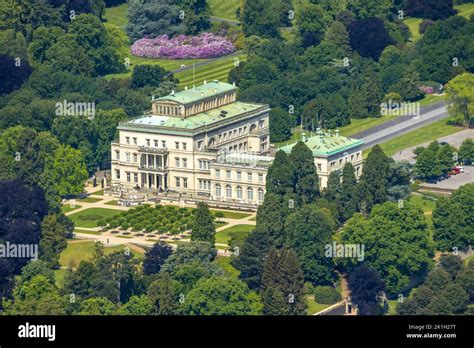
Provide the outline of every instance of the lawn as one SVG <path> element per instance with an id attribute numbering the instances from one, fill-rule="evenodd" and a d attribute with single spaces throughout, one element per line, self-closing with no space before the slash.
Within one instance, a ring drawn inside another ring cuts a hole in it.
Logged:
<path id="1" fill-rule="evenodd" d="M 62 268 L 60 269 L 54 270 L 55 280 L 56 284 L 58 287 L 62 287 L 64 279 L 66 275 L 67 271 L 67 269 Z"/>
<path id="2" fill-rule="evenodd" d="M 96 191 L 89 194 L 103 196 L 104 194 L 104 189 L 103 189 Z"/>
<path id="3" fill-rule="evenodd" d="M 222 256 L 217 256 L 214 262 L 218 264 L 224 271 L 229 276 L 237 278 L 239 276 L 240 272 L 235 268 L 231 265 L 231 259 L 230 257 Z"/>
<path id="4" fill-rule="evenodd" d="M 231 211 L 217 210 L 211 210 L 209 211 L 213 214 L 216 214 L 216 212 L 221 212 L 224 214 L 224 218 L 231 219 L 242 219 L 247 217 L 251 215 L 250 213 L 244 213 Z"/>
<path id="5" fill-rule="evenodd" d="M 209 8 L 210 6 L 212 16 L 220 18 L 233 20 L 237 20 L 236 12 L 240 5 L 241 0 L 208 0 Z"/>
<path id="6" fill-rule="evenodd" d="M 87 197 L 85 198 L 77 200 L 80 202 L 90 203 L 94 203 L 102 200 L 101 198 Z"/>
<path id="7" fill-rule="evenodd" d="M 464 17 L 468 19 L 473 13 L 474 15 L 474 3 L 467 3 L 459 5 L 453 7 L 459 12 L 456 14 Z"/>
<path id="8" fill-rule="evenodd" d="M 62 252 L 60 256 L 59 261 L 60 265 L 68 267 L 70 266 L 77 267 L 82 260 L 91 260 L 93 256 L 93 253 L 95 242 L 91 241 L 72 241 L 74 242 L 69 242 L 67 247 Z M 127 247 L 124 244 L 119 246 L 110 247 L 104 246 L 104 253 L 109 254 L 118 251 L 125 250 L 123 249 Z M 130 252 L 137 257 L 142 258 L 143 254 L 134 250 L 130 248 Z"/>
<path id="9" fill-rule="evenodd" d="M 118 204 L 118 200 L 114 200 L 104 203 L 106 205 L 117 206 Z"/>
<path id="10" fill-rule="evenodd" d="M 436 201 L 433 199 L 429 199 L 428 197 L 421 194 L 412 194 L 409 199 L 410 202 L 420 207 L 424 212 L 425 213 L 430 215 L 435 208 L 436 206 Z"/>
<path id="11" fill-rule="evenodd" d="M 381 144 L 380 146 L 389 157 L 401 150 L 427 142 L 461 131 L 463 128 L 449 124 L 447 119 L 440 120 L 429 125 L 418 129 Z"/>
<path id="12" fill-rule="evenodd" d="M 100 208 L 90 208 L 68 216 L 74 221 L 76 227 L 83 228 L 91 228 L 98 227 L 96 223 L 100 220 L 120 214 L 122 212 L 119 210 L 108 209 Z"/>
<path id="13" fill-rule="evenodd" d="M 307 313 L 308 315 L 312 315 L 316 313 L 329 307 L 330 305 L 325 304 L 321 304 L 314 301 L 314 297 L 313 296 L 309 296 L 307 299 L 308 309 L 307 308 Z"/>
<path id="14" fill-rule="evenodd" d="M 67 204 L 62 206 L 62 212 L 66 214 L 67 213 L 77 209 L 81 208 L 81 206 L 76 204 L 76 206 L 75 204 L 73 208 L 71 205 L 72 204 Z"/>
<path id="15" fill-rule="evenodd" d="M 242 235 L 246 235 L 256 227 L 253 225 L 236 225 L 223 230 L 224 231 L 216 232 L 216 243 L 224 244 L 228 244 L 230 240 L 233 236 Z"/>
<path id="16" fill-rule="evenodd" d="M 101 232 L 99 231 L 93 231 L 81 229 L 75 229 L 74 232 L 77 233 L 81 233 L 95 235 L 101 235 Z"/>
<path id="17" fill-rule="evenodd" d="M 129 4 L 122 4 L 122 5 L 111 7 L 106 8 L 104 17 L 107 21 L 107 23 L 112 24 L 116 26 L 124 29 L 128 21 L 127 17 L 128 5 Z"/>
<path id="18" fill-rule="evenodd" d="M 246 58 L 246 55 L 237 55 L 239 56 L 234 56 L 220 59 L 206 65 L 197 67 L 194 70 L 194 75 L 192 69 L 182 72 L 176 73 L 174 76 L 180 80 L 179 87 L 183 89 L 186 85 L 190 89 L 193 85 L 193 80 L 195 85 L 202 85 L 204 80 L 208 81 L 217 80 L 225 82 L 234 82 L 232 81 L 228 81 L 228 74 L 230 70 L 234 67 L 234 63 L 238 60 L 243 62 Z"/>

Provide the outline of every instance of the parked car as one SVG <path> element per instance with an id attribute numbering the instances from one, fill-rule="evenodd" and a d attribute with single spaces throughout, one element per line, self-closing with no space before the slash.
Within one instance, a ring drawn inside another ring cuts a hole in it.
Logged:
<path id="1" fill-rule="evenodd" d="M 459 170 L 459 173 L 464 173 L 464 167 L 462 166 L 456 166 L 455 169 Z"/>

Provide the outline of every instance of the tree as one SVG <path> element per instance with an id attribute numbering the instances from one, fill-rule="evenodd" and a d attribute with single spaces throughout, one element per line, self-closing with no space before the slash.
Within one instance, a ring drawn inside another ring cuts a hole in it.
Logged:
<path id="1" fill-rule="evenodd" d="M 325 11 L 318 5 L 309 3 L 301 6 L 297 14 L 297 22 L 299 31 L 302 38 L 303 46 L 307 47 L 319 44 L 323 37 L 330 20 Z"/>
<path id="2" fill-rule="evenodd" d="M 453 8 L 453 0 L 408 0 L 406 10 L 407 15 L 414 17 L 428 18 L 433 20 L 444 19 L 457 13 Z"/>
<path id="3" fill-rule="evenodd" d="M 389 160 L 379 145 L 375 145 L 371 150 L 363 167 L 362 173 L 358 187 L 359 198 L 361 206 L 360 207 L 362 213 L 369 213 L 374 205 L 384 203 L 388 198 L 388 186 L 389 164 Z"/>
<path id="4" fill-rule="evenodd" d="M 70 147 L 61 145 L 57 150 L 55 154 L 51 170 L 52 170 L 51 174 L 56 185 L 58 194 L 62 197 L 72 195 L 77 195 L 83 192 L 83 185 L 88 176 L 87 172 L 81 152 Z"/>
<path id="5" fill-rule="evenodd" d="M 80 303 L 80 308 L 77 312 L 77 314 L 82 315 L 112 315 L 116 314 L 117 306 L 105 297 L 93 297 L 88 299 L 87 299 Z"/>
<path id="6" fill-rule="evenodd" d="M 457 284 L 449 284 L 445 288 L 440 295 L 446 299 L 449 303 L 453 314 L 464 314 L 467 308 L 469 301 L 469 297 L 468 295 L 461 285 Z"/>
<path id="7" fill-rule="evenodd" d="M 191 236 L 191 241 L 197 241 L 210 243 L 213 246 L 215 243 L 215 226 L 213 222 L 213 217 L 206 203 L 200 202 L 197 204 L 197 208 L 194 213 L 194 221 Z"/>
<path id="8" fill-rule="evenodd" d="M 185 11 L 183 22 L 187 29 L 187 34 L 197 34 L 210 28 L 211 27 L 210 18 L 211 12 L 206 0 L 174 0 L 172 3 L 176 4 L 181 11 Z"/>
<path id="9" fill-rule="evenodd" d="M 396 308 L 397 314 L 402 315 L 431 315 L 430 311 L 427 307 L 431 301 L 433 299 L 434 295 L 433 291 L 426 286 L 422 285 L 417 289 L 413 291 L 413 296 L 403 300 L 403 302 L 398 302 Z"/>
<path id="10" fill-rule="evenodd" d="M 276 154 L 271 166 L 268 169 L 266 179 L 266 189 L 267 193 L 273 193 L 282 196 L 293 192 L 294 172 L 294 168 L 293 164 L 290 160 L 285 152 L 280 149 Z"/>
<path id="11" fill-rule="evenodd" d="M 135 295 L 130 298 L 128 302 L 121 306 L 117 311 L 118 315 L 150 315 L 153 310 L 153 305 L 150 299 L 145 295 L 137 296 Z"/>
<path id="12" fill-rule="evenodd" d="M 396 203 L 388 202 L 381 205 L 375 205 L 367 219 L 360 214 L 355 214 L 344 226 L 340 234 L 340 243 L 347 245 L 351 244 L 364 246 L 363 260 L 365 264 L 377 270 L 385 284 L 389 294 L 397 294 L 408 284 L 411 277 L 425 272 L 431 267 L 434 248 L 429 238 L 429 230 L 422 209 L 407 202 L 401 209 Z M 351 257 L 337 260 L 346 270 L 354 268 L 360 262 L 360 258 Z"/>
<path id="13" fill-rule="evenodd" d="M 29 280 L 22 282 L 20 286 L 16 287 L 13 294 L 13 299 L 4 303 L 4 313 L 8 315 L 66 315 L 67 302 L 66 298 L 60 295 L 56 286 L 52 280 L 42 275 L 36 275 Z"/>
<path id="14" fill-rule="evenodd" d="M 458 156 L 460 161 L 461 161 L 467 165 L 471 165 L 474 161 L 474 140 L 470 138 L 466 138 L 460 146 Z"/>
<path id="15" fill-rule="evenodd" d="M 334 278 L 333 262 L 331 258 L 325 256 L 325 246 L 332 243 L 331 239 L 337 225 L 328 210 L 320 209 L 315 205 L 305 205 L 300 209 L 288 216 L 285 227 L 287 238 L 287 245 L 294 250 L 297 255 L 306 280 L 316 284 L 330 284 Z"/>
<path id="16" fill-rule="evenodd" d="M 128 22 L 126 28 L 126 32 L 132 41 L 140 39 L 146 36 L 152 38 L 165 34 L 172 36 L 185 33 L 186 27 L 180 17 L 180 9 L 169 0 L 148 0 L 144 2 L 138 0 L 130 1 L 127 14 Z"/>
<path id="17" fill-rule="evenodd" d="M 351 163 L 347 162 L 343 168 L 342 175 L 342 179 L 340 189 L 340 197 L 341 213 L 338 217 L 343 221 L 345 221 L 352 217 L 354 213 L 358 211 L 359 207 L 359 198 L 357 194 L 357 181 L 355 173 L 355 169 Z"/>
<path id="18" fill-rule="evenodd" d="M 332 94 L 329 96 L 320 96 L 308 102 L 304 107 L 302 115 L 305 124 L 314 126 L 315 124 L 320 125 L 324 128 L 335 128 L 349 124 L 350 120 L 348 114 L 348 109 L 344 98 L 338 94 Z"/>
<path id="19" fill-rule="evenodd" d="M 140 88 L 148 86 L 154 87 L 158 87 L 163 81 L 168 80 L 173 80 L 173 74 L 167 71 L 159 65 L 138 65 L 133 69 L 132 76 L 132 84 L 133 88 Z"/>
<path id="20" fill-rule="evenodd" d="M 143 263 L 143 274 L 154 274 L 159 273 L 163 264 L 166 260 L 172 253 L 172 247 L 165 243 L 160 241 L 154 244 L 152 248 L 145 253 L 145 257 Z"/>
<path id="21" fill-rule="evenodd" d="M 349 35 L 345 26 L 340 22 L 336 20 L 332 22 L 332 23 L 327 30 L 324 37 L 324 41 L 332 44 L 340 49 L 345 53 L 348 54 L 352 51 L 349 42 Z"/>
<path id="22" fill-rule="evenodd" d="M 220 277 L 212 277 L 208 279 L 201 279 L 196 285 L 187 295 L 183 305 L 183 313 L 187 315 L 257 315 L 261 313 L 262 305 L 257 294 L 250 291 L 246 284 L 236 279 Z"/>
<path id="23" fill-rule="evenodd" d="M 262 272 L 266 254 L 272 245 L 269 234 L 266 229 L 257 228 L 249 234 L 238 254 L 232 258 L 231 263 L 236 269 L 240 271 L 239 278 L 246 283 L 249 288 L 253 290 L 258 290 L 260 286 Z"/>
<path id="24" fill-rule="evenodd" d="M 256 85 L 258 86 L 265 83 L 270 83 L 278 78 L 279 74 L 277 67 L 271 62 L 267 59 L 256 56 L 250 61 L 245 63 L 240 78 L 240 82 L 239 87 L 244 90 Z"/>
<path id="25" fill-rule="evenodd" d="M 44 218 L 41 225 L 41 238 L 39 248 L 40 246 L 41 259 L 49 263 L 52 268 L 59 268 L 59 258 L 61 251 L 67 247 L 67 233 L 66 226 L 63 225 L 56 214 L 49 215 Z"/>
<path id="26" fill-rule="evenodd" d="M 0 181 L 0 215 L 0 239 L 3 243 L 20 244 L 30 244 L 34 245 L 38 244 L 40 240 L 41 222 L 48 212 L 47 205 L 43 191 L 36 186 L 29 187 L 22 181 L 17 179 L 9 181 Z M 0 292 L 1 298 L 6 297 L 10 294 L 11 286 L 14 275 L 19 274 L 22 267 L 26 265 L 34 255 L 30 257 L 0 258 Z"/>
<path id="27" fill-rule="evenodd" d="M 448 198 L 440 198 L 437 202 L 436 206 L 432 216 L 434 231 L 433 238 L 437 245 L 437 248 L 442 251 L 453 251 L 465 249 L 470 245 L 474 239 L 473 231 L 471 227 L 473 223 L 472 214 L 474 214 L 472 206 L 473 202 L 474 184 L 467 184 L 462 186 L 457 190 Z"/>
<path id="28" fill-rule="evenodd" d="M 46 59 L 45 55 L 47 50 L 58 41 L 59 38 L 65 34 L 62 28 L 56 27 L 38 27 L 33 33 L 32 40 L 28 47 L 29 52 L 31 55 L 33 61 L 37 63 L 43 63 Z"/>
<path id="29" fill-rule="evenodd" d="M 151 283 L 148 289 L 148 296 L 154 305 L 156 314 L 161 315 L 170 315 L 177 314 L 178 309 L 179 305 L 178 298 L 178 291 L 179 285 L 178 281 L 172 279 L 171 275 L 167 271 L 160 274 L 158 279 Z"/>
<path id="30" fill-rule="evenodd" d="M 458 76 L 457 76 L 448 83 L 446 90 L 448 105 L 448 110 L 451 116 L 462 117 L 462 122 L 467 126 L 471 125 L 474 113 L 474 75 L 469 73 L 464 73 Z"/>
<path id="31" fill-rule="evenodd" d="M 32 71 L 27 61 L 25 60 L 16 60 L 16 58 L 11 57 L 7 55 L 2 54 L 0 57 L 0 76 L 2 76 L 0 83 L 0 95 L 10 93 L 15 90 L 19 89 L 24 82 L 28 79 Z"/>
<path id="32" fill-rule="evenodd" d="M 286 248 L 279 251 L 275 249 L 270 249 L 265 261 L 260 292 L 263 304 L 263 314 L 270 315 L 305 315 L 307 309 L 306 298 L 304 294 L 304 276 L 296 255 L 292 250 Z"/>
<path id="33" fill-rule="evenodd" d="M 399 81 L 394 87 L 396 92 L 405 100 L 416 100 L 420 98 L 423 94 L 419 87 L 421 86 L 420 76 L 416 70 L 413 66 L 408 66 L 403 72 Z"/>
<path id="34" fill-rule="evenodd" d="M 167 258 L 165 262 L 162 266 L 161 272 L 172 272 L 177 266 L 195 261 L 205 262 L 209 262 L 213 261 L 217 254 L 217 252 L 210 243 L 204 242 L 192 242 L 180 245 L 179 245 L 175 252 Z"/>
<path id="35" fill-rule="evenodd" d="M 437 156 L 439 152 L 440 148 L 438 141 L 433 141 L 428 147 L 421 151 L 417 157 L 415 167 L 415 171 L 416 175 L 422 178 L 426 179 L 430 179 L 437 178 L 442 175 L 443 171 L 438 160 Z"/>
<path id="36" fill-rule="evenodd" d="M 347 8 L 357 19 L 361 19 L 374 17 L 383 18 L 387 17 L 390 11 L 391 1 L 387 0 L 380 0 L 382 1 L 374 0 L 349 0 L 347 3 Z"/>
<path id="37" fill-rule="evenodd" d="M 463 262 L 461 258 L 459 256 L 450 254 L 445 254 L 441 255 L 440 263 L 442 268 L 449 274 L 450 274 L 452 279 L 454 280 L 459 272 L 463 269 Z"/>
<path id="38" fill-rule="evenodd" d="M 385 284 L 381 279 L 379 273 L 373 268 L 365 266 L 360 266 L 351 271 L 348 281 L 348 286 L 351 293 L 351 301 L 357 306 L 360 315 L 379 315 L 383 313 L 380 303 L 380 297 L 385 288 Z"/>
<path id="39" fill-rule="evenodd" d="M 290 139 L 292 134 L 291 129 L 293 124 L 294 124 L 292 116 L 288 112 L 281 108 L 273 108 L 269 114 L 270 122 L 270 137 L 272 141 L 277 142 L 282 142 Z"/>
<path id="40" fill-rule="evenodd" d="M 369 18 L 365 19 L 357 20 L 350 24 L 348 29 L 350 40 L 350 44 L 353 50 L 358 52 L 361 56 L 371 58 L 375 60 L 378 60 L 384 48 L 393 43 L 393 40 L 385 27 L 383 20 L 379 18 Z"/>
<path id="41" fill-rule="evenodd" d="M 282 26 L 283 12 L 281 9 L 282 4 L 282 0 L 258 0 L 252 1 L 247 0 L 242 1 L 240 17 L 243 32 L 246 37 L 255 35 L 267 38 L 279 37 L 278 27 Z"/>
<path id="42" fill-rule="evenodd" d="M 453 152 L 453 150 L 450 145 L 441 145 L 438 150 L 437 155 L 436 153 L 437 163 L 443 174 L 447 174 L 453 167 L 455 163 Z"/>
<path id="43" fill-rule="evenodd" d="M 313 202 L 320 193 L 319 185 L 320 185 L 312 151 L 308 148 L 304 142 L 300 141 L 292 147 L 289 159 L 292 163 L 294 168 L 294 189 L 297 199 L 303 204 L 309 204 Z"/>

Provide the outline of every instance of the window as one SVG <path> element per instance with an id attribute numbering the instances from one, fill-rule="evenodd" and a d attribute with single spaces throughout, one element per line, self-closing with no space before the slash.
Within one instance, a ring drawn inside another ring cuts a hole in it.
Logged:
<path id="1" fill-rule="evenodd" d="M 130 163 L 130 160 L 131 156 L 130 158 L 130 152 L 126 152 L 126 162 L 129 163 Z"/>
<path id="2" fill-rule="evenodd" d="M 146 146 L 148 146 L 149 148 L 150 144 L 150 139 L 146 139 Z"/>
<path id="3" fill-rule="evenodd" d="M 116 150 L 115 153 L 115 158 L 116 160 L 120 160 L 120 151 Z"/>
<path id="4" fill-rule="evenodd" d="M 175 165 L 176 167 L 180 167 L 180 159 L 181 158 L 177 157 L 175 159 Z"/>
<path id="5" fill-rule="evenodd" d="M 154 140 L 154 147 L 156 147 L 156 149 L 159 145 L 159 144 L 158 140 Z"/>
<path id="6" fill-rule="evenodd" d="M 187 178 L 183 178 L 183 188 L 187 188 L 188 186 L 188 179 Z"/>
<path id="7" fill-rule="evenodd" d="M 210 190 L 211 188 L 211 184 L 209 180 L 207 180 L 199 179 L 199 188 L 202 190 Z"/>
<path id="8" fill-rule="evenodd" d="M 258 199 L 261 203 L 264 199 L 264 193 L 263 189 L 259 188 L 258 191 Z"/>
<path id="9" fill-rule="evenodd" d="M 176 187 L 180 187 L 180 178 L 179 177 L 175 177 L 176 186 L 175 184 Z"/>
<path id="10" fill-rule="evenodd" d="M 339 162 L 339 167 L 343 166 L 342 165 L 343 159 L 340 159 Z"/>
<path id="11" fill-rule="evenodd" d="M 203 142 L 204 141 L 198 141 L 198 149 L 201 150 L 202 150 Z"/>
<path id="12" fill-rule="evenodd" d="M 258 174 L 258 182 L 262 183 L 263 181 L 263 174 Z"/>
<path id="13" fill-rule="evenodd" d="M 220 184 L 216 184 L 215 187 L 215 194 L 217 197 L 221 197 L 222 195 L 221 186 Z"/>
<path id="14" fill-rule="evenodd" d="M 185 168 L 187 168 L 187 160 L 188 159 L 184 158 L 182 160 L 182 166 Z"/>
<path id="15" fill-rule="evenodd" d="M 322 171 L 322 166 L 319 162 L 317 165 L 317 171 L 320 172 Z"/>
<path id="16" fill-rule="evenodd" d="M 136 163 L 137 163 L 138 159 L 138 155 L 135 153 L 133 153 L 133 162 Z"/>
<path id="17" fill-rule="evenodd" d="M 334 160 L 333 162 L 330 163 L 330 167 L 331 169 L 334 168 L 335 164 Z"/>
<path id="18" fill-rule="evenodd" d="M 354 159 L 354 155 L 351 155 L 351 161 L 352 163 Z"/>
<path id="19" fill-rule="evenodd" d="M 216 169 L 215 172 L 215 174 L 216 178 L 220 178 L 221 177 L 221 173 L 220 169 Z"/>
<path id="20" fill-rule="evenodd" d="M 241 180 L 242 178 L 242 174 L 239 170 L 237 173 L 237 180 Z"/>
<path id="21" fill-rule="evenodd" d="M 134 182 L 137 183 L 138 183 L 138 173 L 134 173 Z"/>
<path id="22" fill-rule="evenodd" d="M 180 147 L 179 146 L 179 142 L 175 142 L 175 147 L 178 151 Z"/>
<path id="23" fill-rule="evenodd" d="M 357 161 L 359 158 L 359 154 L 361 153 L 357 153 L 356 156 Z"/>
<path id="24" fill-rule="evenodd" d="M 253 181 L 253 177 L 251 172 L 247 173 L 247 181 Z"/>
<path id="25" fill-rule="evenodd" d="M 227 185 L 226 188 L 226 197 L 228 198 L 232 198 L 232 187 L 229 185 Z"/>
<path id="26" fill-rule="evenodd" d="M 166 148 L 166 141 L 162 140 L 162 148 Z"/>
<path id="27" fill-rule="evenodd" d="M 120 179 L 120 170 L 116 169 L 115 172 L 116 179 Z"/>
<path id="28" fill-rule="evenodd" d="M 187 149 L 187 143 L 183 142 L 182 145 L 182 149 L 185 150 Z"/>
<path id="29" fill-rule="evenodd" d="M 130 137 L 126 137 L 125 140 L 126 138 L 126 143 L 129 144 L 130 144 Z"/>
<path id="30" fill-rule="evenodd" d="M 241 186 L 237 186 L 237 191 L 236 189 L 237 193 L 237 197 L 238 199 L 242 199 L 243 197 L 242 192 L 242 188 Z"/>
<path id="31" fill-rule="evenodd" d="M 137 138 L 135 137 L 133 137 L 133 141 L 134 145 L 137 145 Z"/>
<path id="32" fill-rule="evenodd" d="M 239 128 L 239 136 L 242 135 L 242 128 Z"/>
<path id="33" fill-rule="evenodd" d="M 226 171 L 226 177 L 227 179 L 231 179 L 231 171 Z"/>
<path id="34" fill-rule="evenodd" d="M 248 200 L 253 200 L 253 189 L 250 187 L 248 187 L 247 190 L 247 196 Z"/>
<path id="35" fill-rule="evenodd" d="M 130 172 L 126 172 L 126 178 L 127 182 L 130 182 L 131 180 L 131 173 Z"/>

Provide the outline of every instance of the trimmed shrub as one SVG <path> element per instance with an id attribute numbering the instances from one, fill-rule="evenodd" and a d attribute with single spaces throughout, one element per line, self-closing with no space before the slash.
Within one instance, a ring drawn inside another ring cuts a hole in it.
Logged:
<path id="1" fill-rule="evenodd" d="M 330 286 L 316 286 L 314 292 L 315 300 L 317 303 L 324 304 L 334 304 L 338 302 L 342 299 L 340 294 L 338 293 L 336 289 Z"/>

